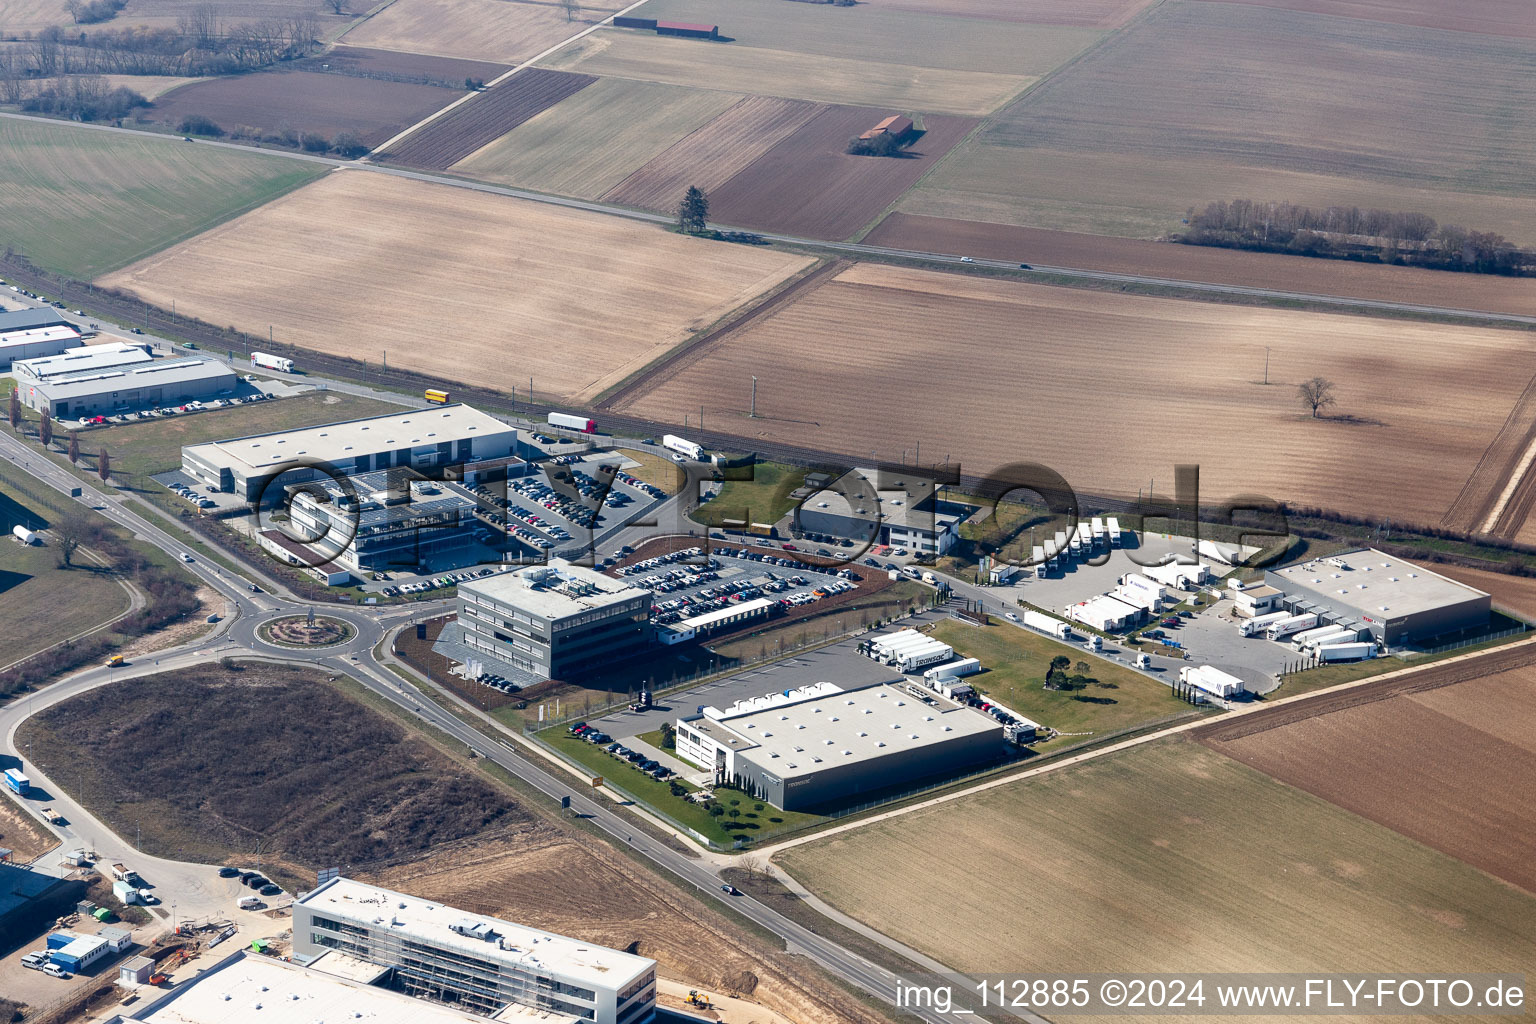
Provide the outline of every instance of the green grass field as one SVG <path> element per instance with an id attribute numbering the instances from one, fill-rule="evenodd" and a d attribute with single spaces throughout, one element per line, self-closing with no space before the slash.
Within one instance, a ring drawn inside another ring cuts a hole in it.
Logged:
<path id="1" fill-rule="evenodd" d="M 543 112 L 454 166 L 454 171 L 471 177 L 564 195 L 595 199 L 666 148 L 742 98 L 741 94 L 604 78 Z"/>
<path id="2" fill-rule="evenodd" d="M 3 557 L 0 561 L 0 666 L 12 663 L 116 617 L 129 608 L 129 596 L 114 578 L 92 561 L 77 552 L 72 569 L 59 569 L 54 547 L 24 547 L 9 540 L 12 527 L 19 524 L 35 530 L 50 524 L 58 515 L 0 477 L 0 528 Z"/>
<path id="3" fill-rule="evenodd" d="M 1184 739 L 1152 744 L 837 834 L 786 851 L 776 859 L 813 892 L 866 923 L 965 972 L 1329 971 L 1435 971 L 1453 964 L 1477 971 L 1524 971 L 1536 956 L 1536 899 L 1436 851 Z M 959 852 L 964 871 L 933 870 Z M 999 912 L 998 893 L 1027 912 Z"/>
<path id="4" fill-rule="evenodd" d="M 951 620 L 937 623 L 931 635 L 955 648 L 958 655 L 978 658 L 986 671 L 967 680 L 981 693 L 1039 723 L 1065 735 L 1036 747 L 1046 751 L 1081 741 L 1085 732 L 1100 736 L 1155 722 L 1200 714 L 1192 706 L 1175 698 L 1166 686 L 1138 672 L 1084 654 L 1081 649 L 1056 642 L 1037 633 L 997 620 L 987 628 Z M 1074 666 L 1081 662 L 1089 667 L 1083 674 L 1116 688 L 1093 686 L 1074 692 L 1044 690 L 1043 681 L 1051 659 L 1059 654 L 1070 657 Z"/>
<path id="5" fill-rule="evenodd" d="M 967 72 L 890 63 L 871 59 L 833 58 L 784 50 L 707 43 L 697 40 L 653 36 L 622 29 L 603 29 L 541 61 L 543 66 L 603 76 L 829 103 L 889 107 L 893 110 L 980 116 L 997 109 L 1037 79 L 1036 73 Z"/>
<path id="6" fill-rule="evenodd" d="M 124 266 L 266 202 L 319 176 L 324 168 L 294 160 L 167 139 L 134 136 L 62 123 L 50 124 L 0 119 L 0 239 L 41 266 L 85 280 Z"/>
<path id="7" fill-rule="evenodd" d="M 803 484 L 807 469 L 768 461 L 761 461 L 752 466 L 752 480 L 725 480 L 717 495 L 697 509 L 690 517 L 704 525 L 719 526 L 728 518 L 747 523 L 775 523 L 797 504 L 789 495 Z"/>
<path id="8" fill-rule="evenodd" d="M 807 3 L 789 7 L 780 0 L 650 0 L 644 10 L 644 17 L 719 25 L 721 35 L 734 39 L 733 45 L 844 59 L 868 60 L 874 55 L 891 64 L 972 72 L 1040 76 L 1065 62 L 1104 35 L 1099 30 L 900 12 L 865 3 L 847 8 Z"/>

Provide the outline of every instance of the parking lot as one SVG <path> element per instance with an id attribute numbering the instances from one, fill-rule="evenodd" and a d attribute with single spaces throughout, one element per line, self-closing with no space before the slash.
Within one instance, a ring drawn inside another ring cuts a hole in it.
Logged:
<path id="1" fill-rule="evenodd" d="M 621 527 L 666 498 L 666 493 L 618 469 L 624 458 L 610 453 L 565 454 L 536 465 L 534 472 L 521 478 L 479 484 L 472 490 L 488 507 L 481 512 L 482 519 L 532 551 L 574 557 L 591 549 L 593 535 Z"/>
<path id="2" fill-rule="evenodd" d="M 779 601 L 785 609 L 815 602 L 856 588 L 859 574 L 846 567 L 831 566 L 817 569 L 790 558 L 733 547 L 715 547 L 707 564 L 698 563 L 701 548 L 687 548 L 620 568 L 614 574 L 635 585 L 653 590 L 653 621 L 665 624 L 719 609 L 764 596 Z"/>

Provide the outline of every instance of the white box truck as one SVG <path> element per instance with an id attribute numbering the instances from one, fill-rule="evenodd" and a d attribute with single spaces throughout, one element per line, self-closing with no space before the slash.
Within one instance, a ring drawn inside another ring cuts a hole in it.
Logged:
<path id="1" fill-rule="evenodd" d="M 1375 657 L 1376 645 L 1372 642 L 1355 642 L 1324 645 L 1318 648 L 1317 655 L 1320 661 L 1325 663 L 1364 660 Z"/>
<path id="2" fill-rule="evenodd" d="M 552 412 L 547 415 L 547 423 L 551 426 L 574 430 L 587 433 L 595 431 L 595 421 L 587 417 Z"/>
<path id="3" fill-rule="evenodd" d="M 1026 610 L 1023 617 L 1023 621 L 1025 625 L 1060 639 L 1066 638 L 1070 631 L 1067 623 L 1048 615 L 1032 610 Z"/>
<path id="4" fill-rule="evenodd" d="M 704 461 L 704 450 L 701 445 L 676 435 L 667 434 L 662 437 L 662 446 L 691 460 Z"/>
<path id="5" fill-rule="evenodd" d="M 1317 615 L 1312 612 L 1292 615 L 1272 623 L 1266 628 L 1266 637 L 1272 641 L 1281 639 L 1300 631 L 1315 627 L 1317 623 Z"/>
<path id="6" fill-rule="evenodd" d="M 1180 681 L 1223 698 L 1242 692 L 1244 685 L 1240 678 L 1210 666 L 1185 666 L 1180 669 L 1179 676 Z"/>
<path id="7" fill-rule="evenodd" d="M 250 364 L 254 367 L 258 367 L 288 373 L 293 372 L 294 364 L 293 359 L 260 352 L 252 352 L 250 356 Z"/>

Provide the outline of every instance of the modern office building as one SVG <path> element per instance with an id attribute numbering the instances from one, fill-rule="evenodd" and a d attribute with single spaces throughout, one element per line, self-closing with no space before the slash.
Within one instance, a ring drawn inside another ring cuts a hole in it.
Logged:
<path id="1" fill-rule="evenodd" d="M 332 562 L 352 572 L 457 568 L 477 560 L 475 500 L 454 484 L 420 479 L 404 468 L 360 474 L 339 481 L 328 476 L 307 483 L 287 485 L 291 498 L 287 505 L 293 533 L 314 540 L 310 546 L 318 559 Z"/>
<path id="2" fill-rule="evenodd" d="M 656 1005 L 656 961 L 483 915 L 471 914 L 434 902 L 339 877 L 325 882 L 292 905 L 293 951 L 296 957 L 311 957 L 333 951 L 389 972 L 377 982 L 407 993 L 499 1019 L 513 1007 L 549 1012 L 600 1024 L 643 1024 L 654 1017 Z M 313 1020 L 307 1013 L 288 1019 Z"/>
<path id="3" fill-rule="evenodd" d="M 448 405 L 183 447 L 182 472 L 252 501 L 271 489 L 271 501 L 283 492 L 270 488 L 275 481 L 283 485 L 318 479 L 331 473 L 348 476 L 396 467 L 408 467 L 425 472 L 455 465 L 502 458 L 513 454 L 518 431 L 494 417 L 466 405 Z"/>
<path id="4" fill-rule="evenodd" d="M 55 419 L 73 419 L 175 405 L 233 394 L 239 378 L 226 364 L 203 356 L 143 361 L 135 359 L 126 364 L 59 372 L 44 379 L 17 379 L 23 403 L 39 412 L 47 411 Z"/>
<path id="5" fill-rule="evenodd" d="M 791 530 L 795 535 L 818 534 L 853 540 L 858 545 L 887 544 L 922 557 L 933 557 L 947 553 L 959 538 L 959 525 L 971 508 L 941 500 L 932 481 L 913 474 L 885 470 L 858 470 L 849 472 L 832 485 L 805 498 L 793 512 Z"/>
<path id="6" fill-rule="evenodd" d="M 454 632 L 465 647 L 539 680 L 581 678 L 647 647 L 652 593 L 557 558 L 547 564 L 517 569 L 459 585 L 457 622 L 443 632 Z"/>
<path id="7" fill-rule="evenodd" d="M 878 682 L 845 689 L 828 681 L 738 702 L 725 709 L 706 707 L 701 714 L 680 717 L 675 723 L 677 756 L 714 773 L 717 784 L 732 783 L 784 810 L 822 807 L 874 792 L 956 772 L 1001 756 L 1005 752 L 1001 725 L 979 711 L 935 693 L 918 696 L 893 684 Z"/>
<path id="8" fill-rule="evenodd" d="M 1449 634 L 1488 626 L 1491 613 L 1491 595 L 1375 549 L 1358 549 L 1265 572 L 1265 584 L 1282 592 L 1281 607 L 1295 614 L 1317 613 L 1319 625 L 1336 624 L 1370 633 L 1377 641 L 1392 646 L 1412 644 Z"/>
<path id="9" fill-rule="evenodd" d="M 80 344 L 81 334 L 76 327 L 50 307 L 24 309 L 0 313 L 0 370 L 9 370 L 15 360 L 28 359 L 58 354 Z"/>

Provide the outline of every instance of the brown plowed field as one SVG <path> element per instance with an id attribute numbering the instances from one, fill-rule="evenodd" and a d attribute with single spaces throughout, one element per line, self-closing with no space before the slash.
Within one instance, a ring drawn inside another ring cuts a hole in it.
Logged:
<path id="1" fill-rule="evenodd" d="M 394 0 L 351 29 L 344 37 L 347 43 L 357 46 L 511 64 L 533 57 L 617 10 L 617 5 L 604 0 L 581 3 L 575 21 L 569 20 L 561 5 L 547 0 Z"/>
<path id="2" fill-rule="evenodd" d="M 270 324 L 277 341 L 380 364 L 386 351 L 389 367 L 511 392 L 524 401 L 531 376 L 538 399 L 590 400 L 755 297 L 772 290 L 813 261 L 798 254 L 680 236 L 653 225 L 383 174 L 343 170 L 108 277 L 111 283 L 169 309 L 173 296 L 181 313 L 265 335 Z"/>
<path id="3" fill-rule="evenodd" d="M 423 80 L 430 84 L 461 86 L 466 76 L 488 81 L 508 70 L 509 65 L 484 61 L 470 60 L 351 46 L 336 46 L 319 57 L 303 64 L 324 63 L 329 65 L 330 72 L 363 77 L 395 77 L 412 80 Z"/>
<path id="4" fill-rule="evenodd" d="M 594 76 L 533 68 L 518 73 L 395 144 L 386 152 L 376 154 L 376 158 L 431 170 L 445 170 L 507 132 L 597 80 Z"/>
<path id="5" fill-rule="evenodd" d="M 1436 572 L 1483 591 L 1491 595 L 1495 607 L 1523 617 L 1536 619 L 1536 578 L 1520 576 L 1448 565 L 1435 565 Z"/>
<path id="6" fill-rule="evenodd" d="M 1527 0 L 1459 0 L 1453 3 L 1445 0 L 1293 0 L 1221 0 L 1298 11 L 1454 31 L 1529 38 L 1536 38 L 1536 19 Z"/>
<path id="7" fill-rule="evenodd" d="M 1536 892 L 1536 862 L 1529 854 L 1536 842 L 1536 770 L 1536 666 L 1527 663 L 1483 676 L 1493 662 L 1466 679 L 1467 665 L 1447 666 L 1442 677 L 1429 669 L 1430 679 L 1398 686 L 1368 687 L 1327 701 L 1325 707 L 1291 706 L 1289 715 L 1255 715 L 1225 727 L 1219 724 L 1199 731 L 1205 744 L 1280 780 L 1386 826 L 1529 891 Z M 1519 652 L 1528 663 L 1534 653 L 1527 646 Z"/>
<path id="8" fill-rule="evenodd" d="M 711 218 L 725 224 L 831 240 L 846 239 L 874 219 L 929 170 L 967 134 L 977 121 L 971 118 L 926 115 L 924 135 L 899 157 L 854 157 L 843 152 L 849 140 L 890 114 L 889 110 L 836 106 L 827 108 L 711 194 Z"/>
<path id="9" fill-rule="evenodd" d="M 872 9 L 896 10 L 918 13 L 1048 25 L 1077 26 L 1108 29 L 1120 27 L 1151 0 L 866 0 Z"/>
<path id="10" fill-rule="evenodd" d="M 1132 496 L 1152 479 L 1157 493 L 1168 494 L 1174 463 L 1200 463 L 1203 499 L 1250 494 L 1432 525 L 1445 513 L 1536 370 L 1536 354 L 1524 333 L 1204 303 L 1059 288 L 863 263 L 841 273 L 694 358 L 683 359 L 656 385 L 617 410 L 678 424 L 704 400 L 709 423 L 744 436 L 893 459 L 919 440 L 928 458 L 949 453 L 966 473 L 981 474 L 1020 460 L 1044 462 L 1083 493 Z M 1313 419 L 1298 402 L 1297 383 L 1318 374 L 1334 381 L 1339 402 L 1332 417 Z M 758 420 L 747 420 L 749 390 L 718 384 L 758 376 Z M 1262 383 L 1268 348 L 1270 385 Z"/>
<path id="11" fill-rule="evenodd" d="M 688 186 L 695 185 L 713 196 L 714 191 L 826 108 L 809 102 L 753 95 L 741 100 L 661 153 L 602 195 L 602 200 L 654 210 L 674 210 Z"/>
<path id="12" fill-rule="evenodd" d="M 1373 266 L 1344 261 L 1183 245 L 893 212 L 863 239 L 866 243 L 899 248 L 1181 280 L 1536 316 L 1536 284 L 1529 280 L 1389 266 Z"/>
<path id="13" fill-rule="evenodd" d="M 229 132 L 242 125 L 270 131 L 285 123 L 300 132 L 314 132 L 330 138 L 342 131 L 354 131 L 366 145 L 378 145 L 394 133 L 453 101 L 464 90 L 305 71 L 276 71 L 202 80 L 166 93 L 155 102 L 151 116 L 174 128 L 185 115 L 205 115 Z"/>

